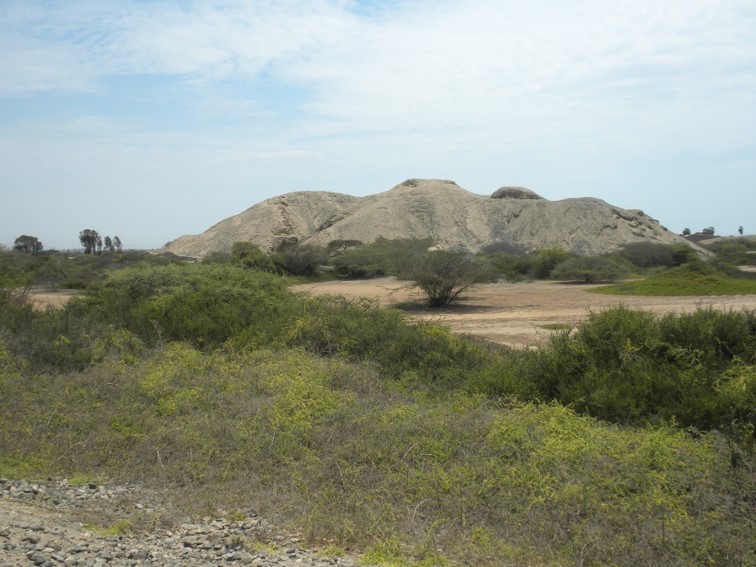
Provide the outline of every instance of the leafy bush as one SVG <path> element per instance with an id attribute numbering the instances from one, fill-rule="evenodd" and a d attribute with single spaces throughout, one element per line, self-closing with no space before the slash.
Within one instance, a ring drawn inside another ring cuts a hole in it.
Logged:
<path id="1" fill-rule="evenodd" d="M 651 242 L 639 242 L 625 245 L 617 253 L 618 256 L 627 260 L 635 266 L 639 268 L 668 267 L 673 267 L 681 265 L 695 258 L 695 251 L 688 244 L 675 244 L 671 245 Z"/>
<path id="2" fill-rule="evenodd" d="M 593 257 L 574 257 L 558 264 L 551 272 L 551 277 L 558 280 L 571 281 L 579 281 L 587 283 L 593 283 L 603 281 L 613 281 L 630 274 L 630 265 L 628 261 L 617 257 L 595 256 Z"/>
<path id="3" fill-rule="evenodd" d="M 490 393 L 519 394 L 535 399 L 555 400 L 572 406 L 579 411 L 607 421 L 640 423 L 644 420 L 669 421 L 702 430 L 718 429 L 740 435 L 753 424 L 752 368 L 756 360 L 756 312 L 724 312 L 700 309 L 693 314 L 670 314 L 658 319 L 651 313 L 619 307 L 592 314 L 573 330 L 553 335 L 549 344 L 536 352 L 526 354 L 519 364 L 520 380 L 529 385 L 529 390 L 523 386 L 513 391 L 511 379 L 503 372 L 501 389 L 497 389 L 495 380 L 488 376 L 486 384 Z M 735 389 L 743 393 L 740 399 L 733 399 Z"/>
<path id="4" fill-rule="evenodd" d="M 367 278 L 387 276 L 393 276 L 404 277 L 411 272 L 417 258 L 426 253 L 433 244 L 432 239 L 388 239 L 381 237 L 372 243 L 350 247 L 332 258 L 334 273 L 340 277 L 349 278 Z"/>
<path id="5" fill-rule="evenodd" d="M 317 274 L 320 267 L 328 262 L 328 257 L 325 249 L 307 245 L 298 245 L 286 249 L 273 254 L 271 258 L 273 263 L 280 272 L 294 276 L 313 276 Z"/>
<path id="6" fill-rule="evenodd" d="M 520 281 L 536 273 L 536 268 L 537 258 L 531 255 L 516 254 L 503 251 L 492 253 L 487 253 L 483 255 L 490 263 L 494 270 L 505 277 L 509 281 Z"/>
<path id="7" fill-rule="evenodd" d="M 274 263 L 269 255 L 265 253 L 257 246 L 251 242 L 241 241 L 233 244 L 231 251 L 231 260 L 233 264 L 245 268 L 258 270 L 275 274 L 276 270 Z"/>
<path id="8" fill-rule="evenodd" d="M 539 248 L 536 253 L 536 257 L 533 275 L 536 279 L 546 279 L 550 277 L 553 270 L 556 266 L 570 258 L 569 253 L 561 246 L 549 247 Z"/>
<path id="9" fill-rule="evenodd" d="M 302 314 L 288 323 L 281 339 L 286 346 L 303 348 L 321 356 L 338 356 L 355 362 L 369 361 L 378 365 L 387 376 L 397 378 L 413 376 L 427 382 L 456 382 L 464 378 L 465 373 L 486 363 L 484 352 L 474 344 L 455 336 L 442 327 L 428 323 L 410 324 L 401 311 L 383 309 L 366 300 L 350 300 L 337 296 L 321 296 L 308 303 Z"/>
<path id="10" fill-rule="evenodd" d="M 265 273 L 219 264 L 206 265 L 188 264 L 148 270 L 123 270 L 112 275 L 105 284 L 92 289 L 85 297 L 70 302 L 66 310 L 81 309 L 89 312 L 108 324 L 128 329 L 149 345 L 172 341 L 189 341 L 199 346 L 216 347 L 239 333 L 252 331 L 266 344 L 277 334 L 281 319 L 291 306 L 287 303 L 295 297 L 286 287 L 286 280 Z"/>
<path id="11" fill-rule="evenodd" d="M 350 248 L 339 254 L 331 259 L 333 270 L 335 275 L 342 278 L 353 279 L 374 278 L 389 275 L 392 271 L 392 259 L 382 251 L 368 245 L 354 248 Z"/>

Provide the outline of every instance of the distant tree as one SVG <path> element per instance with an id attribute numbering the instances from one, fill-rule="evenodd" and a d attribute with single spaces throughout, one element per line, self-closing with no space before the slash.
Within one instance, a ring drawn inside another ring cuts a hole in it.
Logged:
<path id="1" fill-rule="evenodd" d="M 588 283 L 604 281 L 614 281 L 627 275 L 631 270 L 632 264 L 627 260 L 617 257 L 592 256 L 574 257 L 561 263 L 555 267 L 551 274 L 553 279 L 568 281 L 578 281 Z"/>
<path id="2" fill-rule="evenodd" d="M 352 239 L 337 239 L 329 242 L 327 246 L 327 250 L 329 254 L 345 252 L 347 250 L 351 248 L 359 247 L 364 245 L 363 241 Z"/>
<path id="3" fill-rule="evenodd" d="M 534 276 L 539 279 L 545 279 L 550 277 L 553 269 L 559 264 L 567 260 L 570 256 L 568 252 L 561 246 L 546 247 L 537 249 L 537 257 L 534 269 Z"/>
<path id="4" fill-rule="evenodd" d="M 113 237 L 113 246 L 115 247 L 116 251 L 121 252 L 122 250 L 122 243 L 120 238 L 117 235 Z"/>
<path id="5" fill-rule="evenodd" d="M 346 249 L 332 257 L 331 261 L 334 275 L 343 278 L 354 279 L 382 277 L 390 273 L 395 257 L 391 256 L 385 251 L 373 245 L 364 246 Z"/>
<path id="6" fill-rule="evenodd" d="M 427 253 L 419 258 L 410 280 L 415 286 L 420 288 L 427 297 L 429 305 L 433 307 L 439 307 L 448 305 L 459 298 L 460 294 L 476 284 L 495 280 L 495 273 L 489 264 L 463 251 L 438 250 Z"/>
<path id="7" fill-rule="evenodd" d="M 704 228 L 701 232 L 702 234 L 707 235 L 713 236 L 715 234 L 715 230 L 714 227 L 710 226 L 706 228 Z"/>
<path id="8" fill-rule="evenodd" d="M 114 251 L 114 247 L 113 242 L 110 236 L 106 236 L 104 240 L 104 248 L 107 250 L 111 253 Z"/>
<path id="9" fill-rule="evenodd" d="M 325 249 L 318 247 L 305 245 L 287 247 L 282 251 L 277 252 L 271 258 L 276 267 L 287 274 L 295 276 L 312 276 L 316 274 L 320 266 L 327 263 L 328 257 Z"/>
<path id="10" fill-rule="evenodd" d="M 739 226 L 738 230 L 740 235 L 743 235 L 744 229 L 742 225 L 740 226 Z"/>
<path id="11" fill-rule="evenodd" d="M 91 229 L 85 229 L 80 232 L 79 238 L 81 243 L 84 248 L 84 254 L 92 254 L 96 253 L 98 239 L 101 242 L 99 233 L 95 230 Z"/>
<path id="12" fill-rule="evenodd" d="M 684 228 L 682 232 L 682 235 L 685 236 L 690 236 L 691 234 L 691 229 L 689 228 Z"/>
<path id="13" fill-rule="evenodd" d="M 433 245 L 433 240 L 429 238 L 421 239 L 388 239 L 380 237 L 373 242 L 361 245 L 355 244 L 360 241 L 337 241 L 344 249 L 330 256 L 334 275 L 346 278 L 369 278 L 393 275 L 406 280 L 411 279 L 413 271 L 419 258 L 428 252 Z"/>
<path id="14" fill-rule="evenodd" d="M 37 255 L 43 248 L 43 246 L 36 236 L 20 235 L 14 242 L 13 249 L 25 253 L 30 253 L 33 255 Z"/>
<path id="15" fill-rule="evenodd" d="M 271 273 L 276 271 L 275 266 L 270 256 L 262 251 L 259 247 L 251 242 L 245 241 L 240 241 L 233 244 L 231 250 L 231 262 L 235 265 L 248 269 L 254 269 Z"/>
<path id="16" fill-rule="evenodd" d="M 684 264 L 694 256 L 695 252 L 688 244 L 682 243 L 671 245 L 644 241 L 628 244 L 622 247 L 616 254 L 620 257 L 629 261 L 634 265 L 641 268 L 662 267 L 675 267 Z"/>

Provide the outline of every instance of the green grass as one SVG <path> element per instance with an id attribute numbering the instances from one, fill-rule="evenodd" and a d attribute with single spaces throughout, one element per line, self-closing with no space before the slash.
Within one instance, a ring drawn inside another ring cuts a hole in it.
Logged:
<path id="1" fill-rule="evenodd" d="M 707 296 L 730 295 L 745 295 L 756 294 L 756 279 L 733 277 L 724 274 L 703 264 L 688 264 L 664 271 L 644 279 L 624 282 L 592 289 L 592 292 L 610 295 L 679 296 Z"/>

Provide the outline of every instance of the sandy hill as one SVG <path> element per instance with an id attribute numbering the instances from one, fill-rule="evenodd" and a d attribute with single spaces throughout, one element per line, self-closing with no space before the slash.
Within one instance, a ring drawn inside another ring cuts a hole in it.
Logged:
<path id="1" fill-rule="evenodd" d="M 267 251 L 274 251 L 284 243 L 299 243 L 323 246 L 336 239 L 353 239 L 368 243 L 378 238 L 432 238 L 440 247 L 461 247 L 474 252 L 489 244 L 502 243 L 527 251 L 540 247 L 560 245 L 577 254 L 594 255 L 613 251 L 626 244 L 635 242 L 686 243 L 685 239 L 669 231 L 642 211 L 621 209 L 596 198 L 578 198 L 550 201 L 523 187 L 502 187 L 490 196 L 481 196 L 467 191 L 452 181 L 410 179 L 385 192 L 361 198 L 337 193 L 312 191 L 289 193 L 266 200 L 237 215 L 221 221 L 200 235 L 183 236 L 166 245 L 165 250 L 180 255 L 201 257 L 217 251 L 228 251 L 235 241 L 250 241 Z"/>

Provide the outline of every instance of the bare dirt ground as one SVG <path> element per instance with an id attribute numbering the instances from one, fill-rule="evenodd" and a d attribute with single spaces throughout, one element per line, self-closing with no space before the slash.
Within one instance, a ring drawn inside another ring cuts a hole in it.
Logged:
<path id="1" fill-rule="evenodd" d="M 518 347 L 535 346 L 542 342 L 554 331 L 547 328 L 557 325 L 571 325 L 581 320 L 589 313 L 620 305 L 635 309 L 643 309 L 658 313 L 695 311 L 698 307 L 722 309 L 756 309 L 756 295 L 728 296 L 661 297 L 611 296 L 589 292 L 594 285 L 570 284 L 555 282 L 528 282 L 524 283 L 501 283 L 480 285 L 466 292 L 459 304 L 443 309 L 412 308 L 408 310 L 414 317 L 434 321 L 447 326 L 454 332 L 479 336 L 496 343 Z M 296 286 L 295 290 L 307 292 L 313 295 L 336 294 L 354 298 L 361 297 L 372 299 L 385 306 L 413 303 L 422 304 L 422 296 L 403 282 L 388 278 L 362 281 L 321 282 Z"/>
<path id="2" fill-rule="evenodd" d="M 80 292 L 67 290 L 65 291 L 49 292 L 33 291 L 28 295 L 35 309 L 40 310 L 44 310 L 49 307 L 58 308 L 63 306 L 72 297 L 78 294 Z"/>

